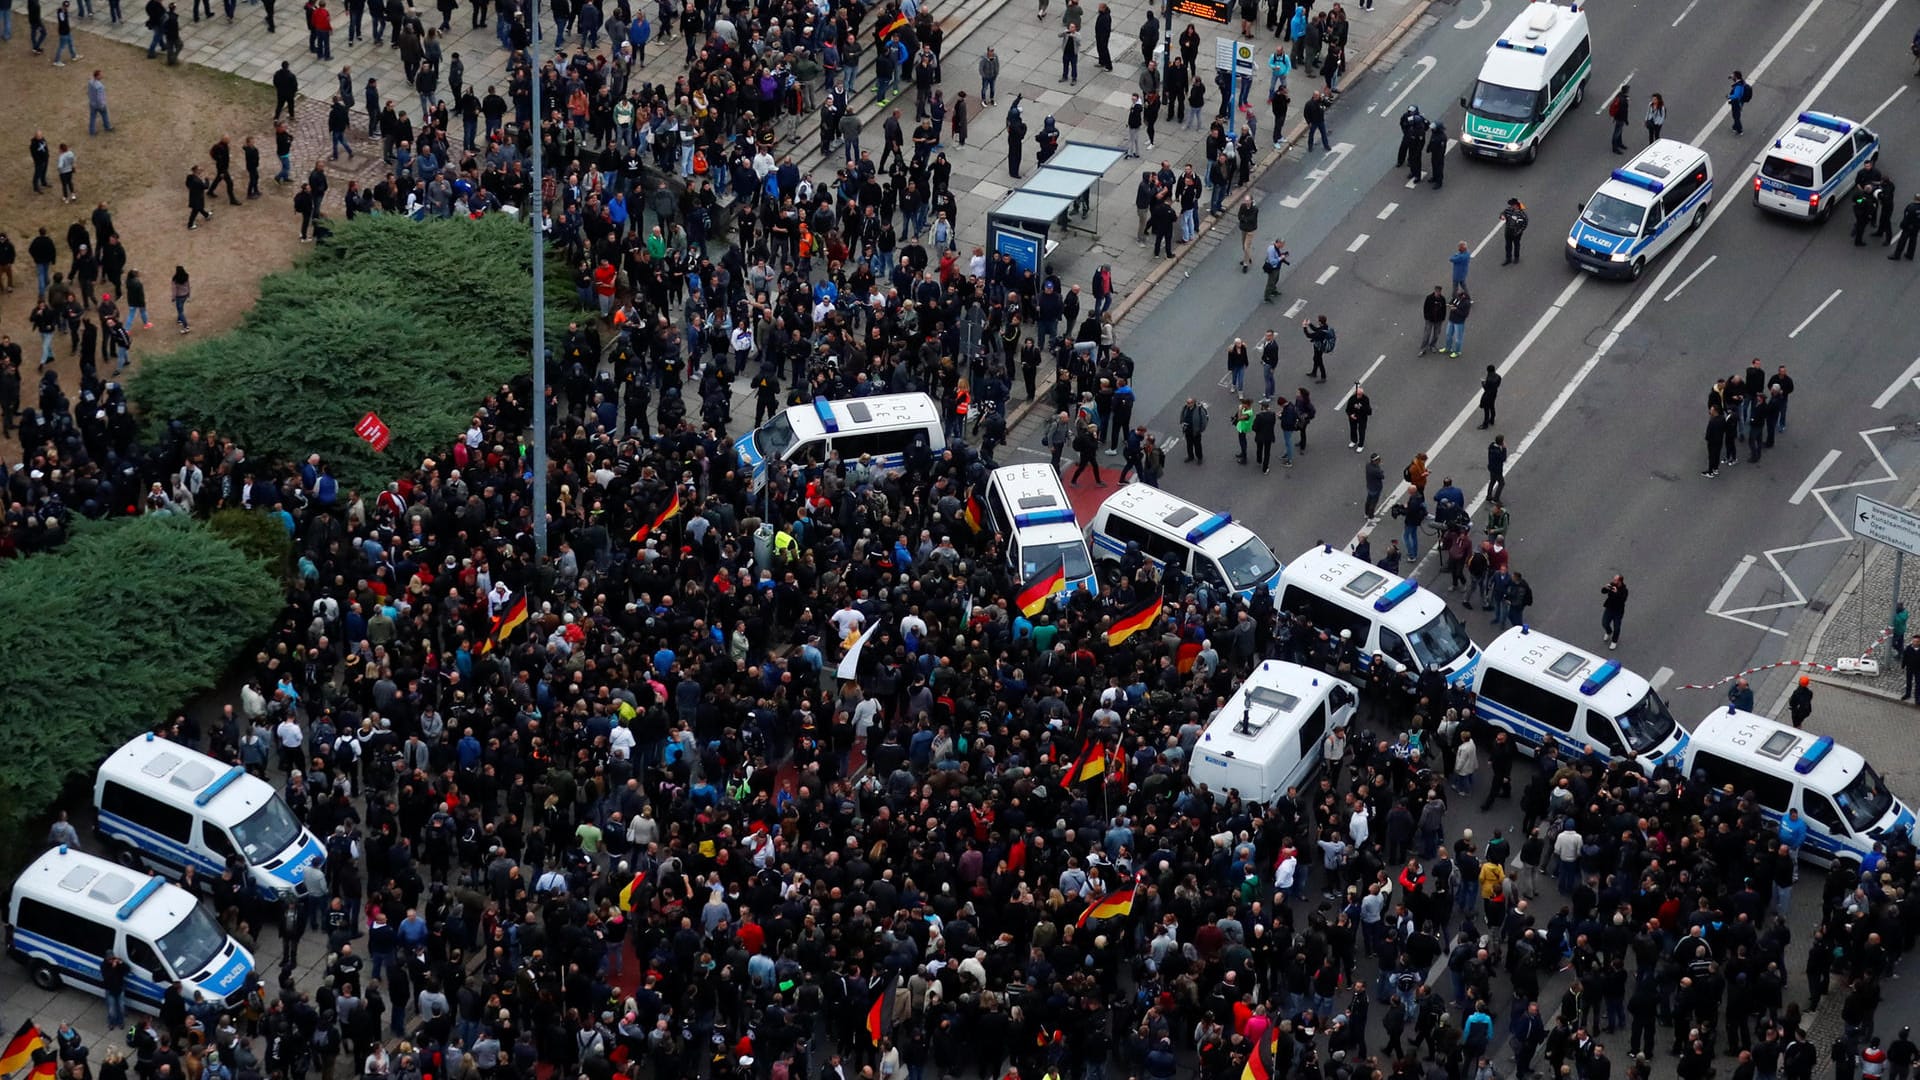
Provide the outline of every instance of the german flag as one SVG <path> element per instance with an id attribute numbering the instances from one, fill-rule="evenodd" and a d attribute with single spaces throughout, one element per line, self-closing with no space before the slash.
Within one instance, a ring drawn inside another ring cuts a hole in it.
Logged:
<path id="1" fill-rule="evenodd" d="M 1159 618 L 1162 606 L 1159 598 L 1153 598 L 1114 621 L 1107 632 L 1107 644 L 1111 647 L 1118 646 L 1136 633 L 1149 629 Z"/>
<path id="2" fill-rule="evenodd" d="M 619 908 L 628 911 L 633 910 L 633 897 L 645 880 L 646 876 L 645 872 L 637 872 L 629 883 L 619 893 Z"/>
<path id="3" fill-rule="evenodd" d="M 878 31 L 877 39 L 884 42 L 893 32 L 908 25 L 909 21 L 905 15 L 901 14 Z"/>
<path id="4" fill-rule="evenodd" d="M 1202 650 L 1202 643 L 1189 641 L 1181 643 L 1177 648 L 1176 657 L 1176 668 L 1178 673 L 1182 675 L 1191 673 L 1199 654 Z"/>
<path id="5" fill-rule="evenodd" d="M 59 1064 L 57 1056 L 53 1054 L 47 1054 L 41 1058 L 37 1058 L 29 1075 L 29 1080 L 53 1080 L 57 1073 Z"/>
<path id="6" fill-rule="evenodd" d="M 669 520 L 678 514 L 683 507 L 678 488 L 676 484 L 668 504 L 652 522 L 637 529 L 630 539 L 632 543 L 642 543 L 648 535 L 657 531 Z"/>
<path id="7" fill-rule="evenodd" d="M 1037 576 L 1021 590 L 1016 599 L 1016 605 L 1023 614 L 1030 618 L 1041 612 L 1050 598 L 1065 590 L 1064 559 L 1059 559 L 1051 569 Z"/>
<path id="8" fill-rule="evenodd" d="M 1083 927 L 1089 920 L 1116 918 L 1130 914 L 1134 899 L 1134 890 L 1130 887 L 1107 895 L 1095 901 L 1084 910 L 1076 923 L 1076 927 Z"/>
<path id="9" fill-rule="evenodd" d="M 1271 1073 L 1272 1062 L 1271 1058 L 1276 1047 L 1274 1039 L 1263 1038 L 1260 1042 L 1250 1048 L 1241 1080 L 1273 1080 Z"/>
<path id="10" fill-rule="evenodd" d="M 491 631 L 487 639 L 483 641 L 477 651 L 481 655 L 486 655 L 507 641 L 517 629 L 528 620 L 528 606 L 524 592 L 498 616 L 493 619 Z"/>
<path id="11" fill-rule="evenodd" d="M 877 1048 L 886 1032 L 893 995 L 893 982 L 889 978 L 882 986 L 867 1012 L 864 1029 L 871 1043 Z"/>
<path id="12" fill-rule="evenodd" d="M 970 495 L 967 500 L 963 513 L 963 520 L 975 534 L 984 530 L 984 513 L 982 505 L 977 497 Z"/>
<path id="13" fill-rule="evenodd" d="M 0 1054 L 0 1076 L 11 1075 L 32 1062 L 35 1051 L 44 1048 L 46 1044 L 43 1035 L 30 1018 L 24 1022 Z"/>
<path id="14" fill-rule="evenodd" d="M 1095 779 L 1105 774 L 1107 756 L 1104 744 L 1097 740 L 1089 742 L 1080 753 L 1070 767 L 1066 782 L 1071 784 Z"/>
<path id="15" fill-rule="evenodd" d="M 1108 754 L 1108 768 L 1112 782 L 1123 787 L 1128 783 L 1128 768 L 1125 754 L 1117 748 Z"/>

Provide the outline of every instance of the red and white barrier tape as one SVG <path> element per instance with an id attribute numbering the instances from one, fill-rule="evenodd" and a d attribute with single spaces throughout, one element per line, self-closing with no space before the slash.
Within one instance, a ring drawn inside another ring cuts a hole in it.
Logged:
<path id="1" fill-rule="evenodd" d="M 1807 660 L 1784 660 L 1747 669 L 1706 684 L 1685 684 L 1674 688 L 1680 690 L 1703 690 L 1716 688 L 1752 674 L 1783 667 L 1796 667 L 1831 672 L 1838 670 L 1836 665 Z M 1880 635 L 1861 652 L 1860 659 L 1866 659 L 1891 636 L 1893 630 L 1890 626 L 1883 629 Z"/>

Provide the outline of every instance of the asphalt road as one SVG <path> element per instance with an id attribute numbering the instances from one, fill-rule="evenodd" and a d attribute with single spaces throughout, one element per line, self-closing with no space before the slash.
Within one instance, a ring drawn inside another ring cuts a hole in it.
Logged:
<path id="1" fill-rule="evenodd" d="M 1488 363 L 1504 372 L 1497 429 L 1508 437 L 1513 560 L 1537 594 L 1529 621 L 1573 642 L 1599 643 L 1599 586 L 1620 572 L 1633 590 L 1620 658 L 1661 685 L 1701 682 L 1779 657 L 1788 632 L 1846 548 L 1840 530 L 1854 492 L 1903 498 L 1920 453 L 1917 348 L 1900 315 L 1917 300 L 1915 267 L 1851 245 L 1846 220 L 1806 226 L 1753 208 L 1751 172 L 1771 138 L 1805 107 L 1868 121 L 1883 139 L 1883 167 L 1897 181 L 1920 181 L 1920 97 L 1907 47 L 1912 28 L 1891 0 L 1816 0 L 1801 7 L 1745 4 L 1599 5 L 1590 10 L 1595 63 L 1585 100 L 1551 132 L 1532 166 L 1496 165 L 1449 155 L 1444 188 L 1412 187 L 1394 163 L 1400 110 L 1414 103 L 1458 133 L 1461 97 L 1492 40 L 1523 4 L 1465 0 L 1405 48 L 1404 58 L 1345 97 L 1328 118 L 1335 147 L 1270 172 L 1261 198 L 1263 234 L 1285 236 L 1294 258 L 1278 303 L 1260 303 L 1261 274 L 1239 272 L 1237 232 L 1188 274 L 1124 347 L 1139 360 L 1137 420 L 1177 437 L 1179 405 L 1191 394 L 1213 405 L 1206 467 L 1187 466 L 1173 446 L 1166 488 L 1254 525 L 1284 560 L 1320 541 L 1349 542 L 1363 529 L 1363 458 L 1348 450 L 1339 405 L 1354 380 L 1364 378 L 1376 408 L 1367 449 L 1381 453 L 1392 488 L 1415 451 L 1429 451 L 1435 481 L 1452 474 L 1478 507 L 1490 432 L 1476 431 L 1478 383 Z M 1622 159 L 1611 154 L 1605 104 L 1621 81 L 1631 81 L 1630 149 L 1646 141 L 1638 120 L 1653 91 L 1668 102 L 1666 135 L 1706 147 L 1715 164 L 1715 199 L 1702 226 L 1659 258 L 1637 284 L 1595 280 L 1567 265 L 1561 250 L 1578 206 Z M 1297 467 L 1265 475 L 1234 462 L 1224 351 L 1229 340 L 1279 330 L 1281 390 L 1301 385 L 1311 357 L 1298 323 L 1324 312 L 1340 332 L 1327 383 L 1310 385 L 1320 415 Z M 1768 371 L 1785 362 L 1798 383 L 1787 434 L 1762 462 L 1699 477 L 1707 389 L 1758 355 Z M 1477 252 L 1468 282 L 1476 299 L 1461 358 L 1418 358 L 1421 297 L 1450 278 L 1447 258 L 1461 240 Z M 1527 204 L 1532 218 L 1520 264 L 1502 268 L 1497 213 L 1511 195 Z M 1734 136 L 1723 101 L 1734 68 L 1754 82 L 1743 136 Z M 1711 710 L 1718 694 L 1674 692 L 1682 718 Z M 1400 528 L 1383 516 L 1375 554 Z M 1482 615 L 1469 622 L 1483 642 L 1495 636 Z M 1096 502 L 1090 478 L 1074 502 Z M 1430 557 L 1421 579 L 1442 576 Z"/>

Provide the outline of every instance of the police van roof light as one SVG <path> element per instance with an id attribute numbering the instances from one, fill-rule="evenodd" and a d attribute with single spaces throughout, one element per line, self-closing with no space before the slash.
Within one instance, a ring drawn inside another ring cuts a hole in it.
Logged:
<path id="1" fill-rule="evenodd" d="M 1403 580 L 1374 602 L 1375 611 L 1383 613 L 1389 612 L 1417 591 L 1418 587 L 1414 581 L 1408 580 Z"/>
<path id="2" fill-rule="evenodd" d="M 1849 122 L 1827 114 L 1810 111 L 1805 111 L 1798 114 L 1797 119 L 1801 122 L 1841 133 L 1850 133 L 1853 129 L 1853 125 Z"/>
<path id="3" fill-rule="evenodd" d="M 124 921 L 131 917 L 138 908 L 148 899 L 160 890 L 163 881 L 157 876 L 149 876 L 143 885 L 117 909 L 116 916 L 119 920 Z"/>
<path id="4" fill-rule="evenodd" d="M 1830 736 L 1820 736 L 1796 763 L 1794 767 L 1796 772 L 1803 775 L 1811 773 L 1826 756 L 1830 753 L 1834 746 L 1834 739 Z"/>
<path id="5" fill-rule="evenodd" d="M 1070 509 L 1055 509 L 1028 514 L 1017 515 L 1014 520 L 1015 528 L 1025 528 L 1035 526 L 1055 524 L 1072 524 L 1075 519 L 1074 512 Z"/>
<path id="6" fill-rule="evenodd" d="M 838 432 L 838 424 L 833 414 L 830 401 L 824 397 L 814 397 L 813 404 L 815 411 L 825 431 L 830 434 Z"/>
<path id="7" fill-rule="evenodd" d="M 1617 661 L 1609 660 L 1603 664 L 1595 672 L 1581 684 L 1580 690 L 1583 695 L 1591 696 L 1607 685 L 1622 670 L 1621 666 Z"/>
<path id="8" fill-rule="evenodd" d="M 1612 179 L 1634 186 L 1639 187 L 1657 194 L 1664 190 L 1664 183 L 1651 177 L 1626 169 L 1614 169 L 1611 174 Z"/>
<path id="9" fill-rule="evenodd" d="M 246 774 L 244 767 L 235 765 L 213 781 L 195 797 L 195 806 L 204 807 L 238 779 Z"/>
<path id="10" fill-rule="evenodd" d="M 1229 512 L 1220 512 L 1212 515 L 1190 530 L 1186 535 L 1186 542 L 1190 544 L 1198 544 L 1218 532 L 1233 521 Z"/>

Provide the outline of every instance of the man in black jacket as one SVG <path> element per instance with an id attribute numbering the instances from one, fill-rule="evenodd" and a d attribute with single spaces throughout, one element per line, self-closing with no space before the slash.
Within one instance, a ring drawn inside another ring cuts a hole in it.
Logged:
<path id="1" fill-rule="evenodd" d="M 1431 293 L 1423 299 L 1423 335 L 1418 355 L 1423 356 L 1439 347 L 1448 307 L 1442 285 L 1435 285 Z"/>
<path id="2" fill-rule="evenodd" d="M 231 175 L 232 151 L 229 137 L 223 135 L 210 149 L 209 153 L 215 168 L 215 175 L 208 187 L 210 192 L 217 192 L 224 181 L 231 206 L 238 205 L 239 201 L 235 192 L 233 179 Z"/>
<path id="3" fill-rule="evenodd" d="M 283 108 L 289 120 L 294 119 L 294 105 L 298 84 L 297 78 L 291 70 L 289 61 L 283 61 L 279 70 L 274 73 L 272 80 L 276 95 L 276 108 L 273 119 L 279 120 Z"/>
<path id="4" fill-rule="evenodd" d="M 201 166 L 193 165 L 185 182 L 189 197 L 189 215 L 187 226 L 190 230 L 198 229 L 197 218 L 204 217 L 210 219 L 210 213 L 206 208 L 206 196 L 209 186 L 201 174 Z"/>

